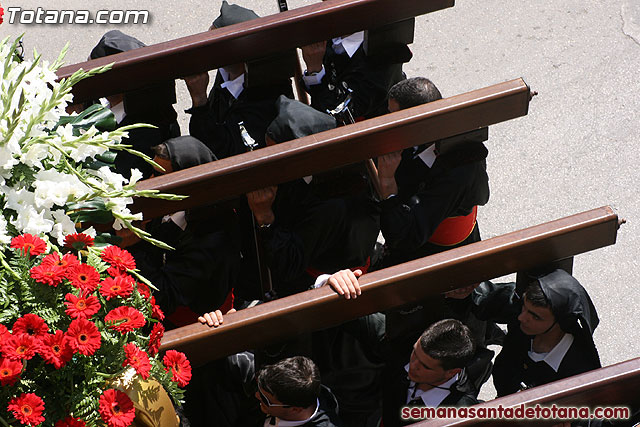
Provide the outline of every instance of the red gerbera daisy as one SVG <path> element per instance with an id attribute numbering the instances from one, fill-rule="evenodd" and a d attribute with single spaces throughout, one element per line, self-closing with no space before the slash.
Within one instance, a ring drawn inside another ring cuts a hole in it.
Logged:
<path id="1" fill-rule="evenodd" d="M 163 321 L 165 317 L 164 313 L 160 307 L 155 302 L 155 298 L 152 296 L 150 301 L 152 305 L 152 310 L 151 317 L 157 320 L 162 321 Z"/>
<path id="2" fill-rule="evenodd" d="M 23 393 L 22 395 L 13 398 L 9 403 L 8 410 L 12 412 L 15 418 L 23 424 L 31 426 L 37 426 L 46 420 L 42 414 L 45 407 L 43 400 L 40 397 L 33 393 Z"/>
<path id="3" fill-rule="evenodd" d="M 149 376 L 151 368 L 151 366 L 148 355 L 144 351 L 137 347 L 136 343 L 129 343 L 124 346 L 126 360 L 124 361 L 122 366 L 131 365 L 141 377 L 146 380 Z"/>
<path id="4" fill-rule="evenodd" d="M 160 323 L 155 323 L 151 331 L 149 343 L 148 347 L 150 356 L 154 356 L 158 353 L 161 341 L 163 337 L 165 330 L 164 326 Z"/>
<path id="5" fill-rule="evenodd" d="M 136 285 L 137 285 L 137 289 L 140 294 L 147 299 L 151 297 L 151 292 L 149 288 L 146 284 L 141 282 L 137 282 Z"/>
<path id="6" fill-rule="evenodd" d="M 118 275 L 120 276 L 106 278 L 105 280 L 101 282 L 100 293 L 108 300 L 114 297 L 118 296 L 123 297 L 127 297 L 131 295 L 133 291 L 133 280 L 130 276 L 126 275 Z"/>
<path id="7" fill-rule="evenodd" d="M 86 423 L 81 419 L 69 416 L 63 420 L 61 420 L 57 421 L 54 427 L 86 427 Z"/>
<path id="8" fill-rule="evenodd" d="M 57 265 L 53 264 L 41 264 L 37 266 L 30 269 L 30 273 L 31 277 L 40 283 L 46 284 L 55 287 L 61 283 L 65 276 L 65 270 L 61 267 Z"/>
<path id="9" fill-rule="evenodd" d="M 32 313 L 28 313 L 17 319 L 12 328 L 13 334 L 17 334 L 16 335 L 24 333 L 30 335 L 40 338 L 46 335 L 49 329 L 44 320 L 40 317 Z"/>
<path id="10" fill-rule="evenodd" d="M 67 268 L 66 276 L 71 282 L 73 286 L 85 292 L 94 292 L 100 280 L 100 275 L 94 267 L 87 264 L 78 264 L 68 269 Z"/>
<path id="11" fill-rule="evenodd" d="M 101 256 L 102 259 L 110 264 L 121 272 L 125 272 L 130 269 L 132 270 L 136 268 L 135 261 L 132 255 L 127 251 L 116 246 L 108 246 L 102 251 Z"/>
<path id="12" fill-rule="evenodd" d="M 64 303 L 68 308 L 64 311 L 72 318 L 81 318 L 88 319 L 99 311 L 101 307 L 101 304 L 96 296 L 88 296 L 85 294 L 78 296 L 68 293 L 64 298 L 68 301 Z"/>
<path id="13" fill-rule="evenodd" d="M 5 340 L 11 336 L 11 334 L 8 330 L 5 325 L 1 324 L 0 325 L 0 348 Z"/>
<path id="14" fill-rule="evenodd" d="M 36 256 L 41 254 L 45 252 L 47 248 L 45 241 L 36 236 L 29 234 L 24 234 L 19 236 L 14 237 L 11 241 L 11 248 L 18 249 L 25 255 Z"/>
<path id="15" fill-rule="evenodd" d="M 40 343 L 40 339 L 22 332 L 21 334 L 13 335 L 2 343 L 2 354 L 7 358 L 14 360 L 26 359 L 27 360 L 31 359 L 39 349 Z"/>
<path id="16" fill-rule="evenodd" d="M 99 331 L 95 324 L 85 319 L 74 319 L 71 323 L 66 333 L 66 340 L 68 344 L 72 349 L 74 351 L 84 355 L 92 355 L 100 348 L 101 342 L 101 336 Z"/>
<path id="17" fill-rule="evenodd" d="M 103 392 L 99 400 L 99 412 L 102 419 L 109 427 L 126 427 L 130 425 L 135 417 L 135 411 L 133 403 L 129 397 L 124 393 L 118 390 L 108 389 Z"/>
<path id="18" fill-rule="evenodd" d="M 64 240 L 64 246 L 68 248 L 73 249 L 78 251 L 94 245 L 94 239 L 90 236 L 86 234 L 82 233 L 75 233 L 66 236 Z"/>
<path id="19" fill-rule="evenodd" d="M 57 265 L 61 267 L 66 271 L 70 268 L 79 264 L 79 260 L 77 258 L 74 254 L 66 254 L 61 258 L 59 252 L 54 252 L 44 257 L 41 264 L 46 265 Z"/>
<path id="20" fill-rule="evenodd" d="M 53 334 L 49 334 L 42 338 L 39 352 L 43 359 L 49 364 L 53 364 L 56 369 L 63 367 L 66 363 L 70 361 L 73 355 L 73 351 L 66 339 L 64 334 L 60 329 Z"/>
<path id="21" fill-rule="evenodd" d="M 132 307 L 125 306 L 121 306 L 110 311 L 105 317 L 105 321 L 111 328 L 124 334 L 138 328 L 145 326 L 145 319 L 141 312 Z"/>
<path id="22" fill-rule="evenodd" d="M 173 381 L 177 382 L 180 387 L 185 387 L 189 382 L 192 375 L 190 362 L 183 353 L 173 350 L 168 350 L 163 359 L 164 366 L 167 372 L 171 371 Z"/>
<path id="23" fill-rule="evenodd" d="M 7 358 L 0 358 L 0 385 L 4 386 L 7 385 L 12 386 L 19 378 L 23 368 L 23 364 L 19 361 L 15 360 L 11 360 Z"/>

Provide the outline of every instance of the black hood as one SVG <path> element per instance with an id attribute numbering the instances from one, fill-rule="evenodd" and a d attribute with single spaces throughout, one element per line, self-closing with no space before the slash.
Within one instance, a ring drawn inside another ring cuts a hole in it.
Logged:
<path id="1" fill-rule="evenodd" d="M 144 43 L 135 38 L 125 34 L 118 30 L 111 30 L 103 35 L 101 39 L 91 52 L 90 57 L 91 59 L 95 59 L 135 49 L 146 46 Z"/>
<path id="2" fill-rule="evenodd" d="M 552 311 L 557 321 L 563 330 L 574 335 L 592 335 L 599 323 L 599 319 L 595 308 L 589 296 L 584 288 L 577 280 L 564 270 L 558 269 L 542 277 L 538 278 L 542 291 L 550 303 Z"/>
<path id="3" fill-rule="evenodd" d="M 281 94 L 276 103 L 277 116 L 268 127 L 266 133 L 271 139 L 278 143 L 285 142 L 317 133 L 336 128 L 336 121 L 334 117 L 316 110 L 310 106 L 296 100 L 291 99 Z"/>
<path id="4" fill-rule="evenodd" d="M 181 136 L 176 138 L 168 139 L 165 143 L 174 171 L 185 169 L 217 160 L 216 156 L 213 153 L 206 145 L 199 140 L 191 136 Z"/>
<path id="5" fill-rule="evenodd" d="M 254 11 L 235 4 L 229 5 L 227 1 L 225 0 L 222 4 L 220 11 L 220 15 L 213 21 L 212 25 L 216 28 L 221 28 L 226 26 L 244 22 L 254 19 L 259 18 L 259 17 Z"/>

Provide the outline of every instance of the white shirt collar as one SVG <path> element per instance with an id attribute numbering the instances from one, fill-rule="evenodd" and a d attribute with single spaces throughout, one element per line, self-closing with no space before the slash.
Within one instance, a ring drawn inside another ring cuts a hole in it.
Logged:
<path id="1" fill-rule="evenodd" d="M 337 37 L 332 39 L 333 45 L 333 50 L 338 54 L 347 53 L 349 57 L 352 57 L 364 41 L 364 31 L 360 31 L 347 36 L 341 37 Z"/>
<path id="2" fill-rule="evenodd" d="M 314 412 L 310 417 L 305 420 L 297 421 L 289 421 L 283 420 L 275 416 L 275 425 L 270 423 L 271 416 L 266 419 L 263 426 L 266 427 L 293 427 L 300 426 L 310 421 L 318 413 L 320 403 L 318 398 L 316 408 Z"/>
<path id="3" fill-rule="evenodd" d="M 559 367 L 564 357 L 573 343 L 574 339 L 573 335 L 566 333 L 563 337 L 549 353 L 539 353 L 533 352 L 532 347 L 528 354 L 531 359 L 535 362 L 543 361 L 549 365 L 556 372 L 558 372 Z M 531 341 L 531 347 L 533 344 L 533 338 Z"/>
<path id="4" fill-rule="evenodd" d="M 218 71 L 221 75 L 224 81 L 221 86 L 224 90 L 225 87 L 232 95 L 236 100 L 244 90 L 245 77 L 244 73 L 237 77 L 236 79 L 229 81 L 229 74 L 224 68 L 220 68 Z"/>
<path id="5" fill-rule="evenodd" d="M 458 373 L 445 382 L 438 385 L 438 388 L 434 387 L 425 391 L 420 390 L 416 388 L 416 383 L 410 380 L 407 395 L 406 402 L 407 404 L 416 398 L 421 398 L 425 406 L 428 407 L 437 408 L 450 393 L 449 389 L 458 379 Z M 406 364 L 405 369 L 408 373 L 410 364 Z"/>
<path id="6" fill-rule="evenodd" d="M 435 161 L 437 156 L 435 152 L 435 150 L 436 144 L 433 144 L 421 152 L 418 156 L 425 164 L 427 167 L 431 168 Z"/>

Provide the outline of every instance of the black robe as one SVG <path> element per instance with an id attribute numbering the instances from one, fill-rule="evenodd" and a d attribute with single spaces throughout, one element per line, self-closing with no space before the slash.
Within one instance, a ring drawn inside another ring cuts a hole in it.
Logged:
<path id="1" fill-rule="evenodd" d="M 346 53 L 338 54 L 332 49 L 332 42 L 329 40 L 323 60 L 325 75 L 320 83 L 316 85 L 309 86 L 307 90 L 311 96 L 311 106 L 324 113 L 332 109 L 345 100 L 348 93 L 347 88 L 352 90 L 352 100 L 349 108 L 354 118 L 371 118 L 388 113 L 387 104 L 387 95 L 390 88 L 396 83 L 404 79 L 404 75 L 402 71 L 402 63 L 390 63 L 379 57 L 368 57 L 361 45 L 351 58 Z"/>
<path id="2" fill-rule="evenodd" d="M 525 335 L 522 331 L 517 317 L 522 308 L 522 301 L 515 291 L 516 283 L 496 284 L 484 281 L 474 292 L 473 296 L 475 305 L 474 312 L 480 318 L 491 318 L 497 322 L 508 323 L 508 333 L 504 341 L 503 347 L 495 362 L 493 373 L 494 383 L 499 397 L 519 391 L 520 389 L 544 384 L 601 367 L 598 353 L 593 340 L 592 335 L 599 322 L 595 308 L 586 291 L 575 278 L 563 270 L 558 269 L 537 278 L 541 288 L 550 305 L 556 320 L 563 331 L 574 335 L 574 341 L 564 357 L 556 373 L 545 361 L 533 362 L 528 355 L 533 337 Z"/>
<path id="3" fill-rule="evenodd" d="M 405 149 L 395 175 L 399 194 L 381 202 L 381 228 L 389 254 L 382 267 L 412 260 L 480 240 L 479 232 L 477 226 L 467 239 L 455 246 L 441 246 L 430 243 L 429 239 L 438 226 L 444 219 L 454 216 L 468 215 L 474 206 L 487 204 L 489 197 L 488 176 L 486 172 L 486 159 L 488 152 L 481 142 L 469 142 L 453 151 L 438 156 L 430 169 L 418 156 L 426 146 Z"/>
<path id="4" fill-rule="evenodd" d="M 221 87 L 223 80 L 219 73 L 209 94 L 207 104 L 187 110 L 191 115 L 189 126 L 190 134 L 200 140 L 211 149 L 218 159 L 225 158 L 248 151 L 241 137 L 239 123 L 243 122 L 248 133 L 253 138 L 260 148 L 265 146 L 265 131 L 276 116 L 275 101 L 282 94 L 292 97 L 291 85 L 285 85 L 267 88 L 245 88 L 236 100 L 227 89 Z"/>
<path id="5" fill-rule="evenodd" d="M 557 373 L 544 361 L 535 362 L 527 355 L 530 349 L 532 337 L 526 335 L 521 331 L 519 321 L 508 325 L 509 330 L 502 350 L 496 359 L 493 374 L 493 382 L 499 397 L 514 393 L 524 388 L 521 383 L 528 388 L 533 387 L 583 373 L 601 367 L 600 362 L 593 355 L 593 347 L 588 343 L 575 337 L 572 344 L 562 360 Z"/>

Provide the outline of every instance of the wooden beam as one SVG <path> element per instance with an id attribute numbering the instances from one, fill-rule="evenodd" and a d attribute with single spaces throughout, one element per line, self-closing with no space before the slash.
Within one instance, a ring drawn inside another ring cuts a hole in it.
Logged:
<path id="1" fill-rule="evenodd" d="M 640 358 L 630 360 L 581 374 L 483 403 L 473 407 L 477 410 L 483 408 L 516 408 L 523 404 L 527 407 L 534 407 L 538 405 L 547 407 L 552 405 L 568 407 L 576 407 L 633 406 L 637 409 L 640 405 Z M 482 420 L 478 419 L 458 420 L 434 419 L 410 424 L 414 427 L 474 426 L 532 426 L 532 420 Z M 558 421 L 533 420 L 536 426 L 550 426 Z"/>
<path id="2" fill-rule="evenodd" d="M 528 269 L 615 243 L 618 229 L 618 217 L 609 206 L 596 209 L 517 231 L 367 274 L 361 277 L 362 295 L 356 300 L 346 300 L 336 294 L 328 287 L 311 290 L 250 308 L 226 316 L 224 325 L 215 329 L 199 324 L 194 324 L 167 332 L 162 342 L 162 350 L 175 349 L 185 352 L 195 365 L 248 349 L 257 348 L 266 344 L 289 338 L 305 332 L 326 328 L 368 314 L 400 306 L 457 288 L 518 271 Z"/>
<path id="3" fill-rule="evenodd" d="M 57 73 L 59 79 L 67 78 L 80 68 L 87 70 L 114 62 L 113 70 L 78 83 L 73 87 L 74 99 L 76 103 L 108 95 L 129 91 L 232 64 L 260 58 L 278 52 L 366 29 L 378 27 L 453 6 L 454 0 L 332 0 L 322 2 L 211 31 L 207 31 L 123 53 L 62 67 Z"/>
<path id="4" fill-rule="evenodd" d="M 169 202 L 153 199 L 136 199 L 131 210 L 144 213 L 146 219 L 243 194 L 249 191 L 332 169 L 398 150 L 452 136 L 525 115 L 529 112 L 530 90 L 524 81 L 520 78 L 368 120 L 261 149 L 143 181 L 138 184 L 139 189 L 156 189 L 162 192 L 189 195 L 188 199 L 178 202 Z"/>

